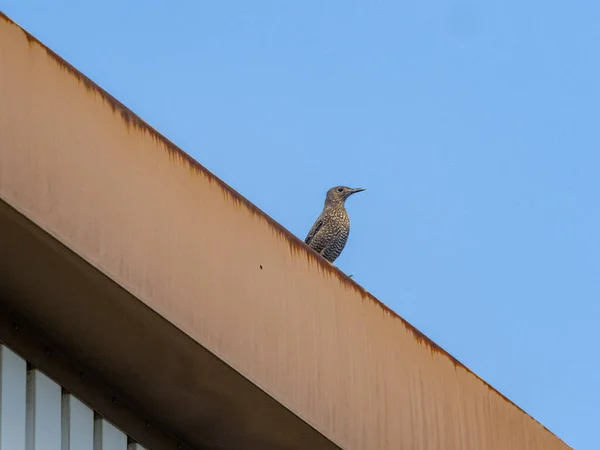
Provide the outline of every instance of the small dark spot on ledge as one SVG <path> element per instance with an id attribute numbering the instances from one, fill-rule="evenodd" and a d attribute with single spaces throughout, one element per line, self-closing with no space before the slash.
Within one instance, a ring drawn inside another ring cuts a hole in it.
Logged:
<path id="1" fill-rule="evenodd" d="M 263 267 L 262 264 L 261 266 L 260 264 L 259 266 L 262 271 Z"/>

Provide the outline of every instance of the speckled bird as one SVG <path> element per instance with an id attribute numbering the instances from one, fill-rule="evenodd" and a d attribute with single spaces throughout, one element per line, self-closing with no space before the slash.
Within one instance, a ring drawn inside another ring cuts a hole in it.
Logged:
<path id="1" fill-rule="evenodd" d="M 337 186 L 332 188 L 327 192 L 323 211 L 317 219 L 305 239 L 305 243 L 331 263 L 340 255 L 346 244 L 350 230 L 350 222 L 349 217 L 345 208 L 345 200 L 353 194 L 366 190 L 362 188 L 351 188 L 344 186 Z"/>

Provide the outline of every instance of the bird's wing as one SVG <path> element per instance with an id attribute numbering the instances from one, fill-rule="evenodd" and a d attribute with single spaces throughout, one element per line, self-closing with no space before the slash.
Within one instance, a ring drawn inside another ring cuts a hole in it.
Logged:
<path id="1" fill-rule="evenodd" d="M 309 245 L 314 237 L 321 228 L 323 225 L 323 220 L 319 217 L 314 224 L 306 237 L 304 242 Z"/>

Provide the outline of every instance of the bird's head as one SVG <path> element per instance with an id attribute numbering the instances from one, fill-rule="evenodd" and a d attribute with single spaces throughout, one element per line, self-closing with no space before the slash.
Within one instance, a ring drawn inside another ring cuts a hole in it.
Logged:
<path id="1" fill-rule="evenodd" d="M 348 197 L 354 194 L 366 190 L 363 188 L 351 188 L 344 186 L 337 186 L 328 190 L 325 203 L 327 205 L 332 205 L 343 204 Z"/>

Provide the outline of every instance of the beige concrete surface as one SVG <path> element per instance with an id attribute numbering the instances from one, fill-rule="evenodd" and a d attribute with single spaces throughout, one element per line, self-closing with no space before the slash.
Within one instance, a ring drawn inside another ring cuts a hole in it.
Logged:
<path id="1" fill-rule="evenodd" d="M 9 20 L 0 17 L 0 198 L 170 323 L 339 446 L 346 449 L 475 450 L 560 450 L 568 446 L 345 276 L 328 265 L 293 236 Z M 44 324 L 52 333 L 53 322 Z M 118 379 L 118 372 L 106 376 Z"/>

